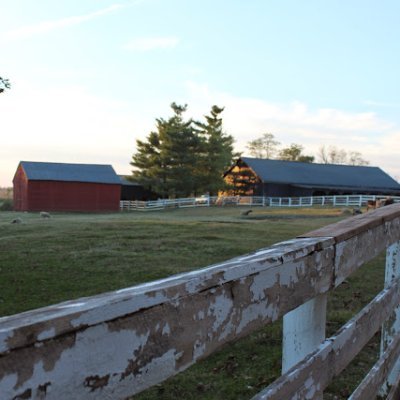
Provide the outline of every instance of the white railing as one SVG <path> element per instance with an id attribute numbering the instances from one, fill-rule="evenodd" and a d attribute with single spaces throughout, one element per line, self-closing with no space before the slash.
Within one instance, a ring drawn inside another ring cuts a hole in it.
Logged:
<path id="1" fill-rule="evenodd" d="M 192 198 L 163 199 L 148 201 L 120 201 L 120 207 L 121 211 L 143 210 L 159 210 L 169 208 L 204 207 L 215 206 L 245 206 L 249 207 L 258 206 L 281 207 L 302 207 L 325 206 L 361 207 L 366 206 L 368 201 L 388 198 L 384 195 L 336 195 L 334 196 L 298 197 L 280 197 L 246 196 L 216 196 Z M 396 203 L 400 201 L 400 196 L 395 197 L 391 197 Z"/>

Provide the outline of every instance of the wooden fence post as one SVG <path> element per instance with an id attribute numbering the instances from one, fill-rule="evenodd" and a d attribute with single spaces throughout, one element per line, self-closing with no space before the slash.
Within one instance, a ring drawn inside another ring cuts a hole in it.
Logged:
<path id="1" fill-rule="evenodd" d="M 325 339 L 326 312 L 327 294 L 323 294 L 312 299 L 283 316 L 283 333 L 282 366 L 282 373 L 284 373 L 300 361 L 307 355 L 316 349 Z"/>
<path id="2" fill-rule="evenodd" d="M 400 240 L 387 248 L 386 255 L 385 284 L 385 288 L 389 286 L 394 280 L 400 278 Z M 394 309 L 392 316 L 382 325 L 381 344 L 381 356 L 386 349 L 397 335 L 400 334 L 400 305 Z M 385 398 L 391 386 L 398 381 L 400 374 L 400 360 L 398 360 L 388 375 L 387 379 L 382 388 L 380 394 Z"/>

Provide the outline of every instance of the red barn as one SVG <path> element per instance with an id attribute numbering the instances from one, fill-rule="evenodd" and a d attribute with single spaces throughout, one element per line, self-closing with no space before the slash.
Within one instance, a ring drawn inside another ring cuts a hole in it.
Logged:
<path id="1" fill-rule="evenodd" d="M 118 211 L 121 191 L 121 182 L 111 165 L 77 164 L 21 161 L 18 167 L 13 180 L 14 192 L 14 210 L 19 211 L 86 211 L 90 212 L 111 211 Z"/>

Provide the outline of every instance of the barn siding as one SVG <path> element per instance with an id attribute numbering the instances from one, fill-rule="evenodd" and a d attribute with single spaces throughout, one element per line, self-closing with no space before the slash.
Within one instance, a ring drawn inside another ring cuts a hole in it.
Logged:
<path id="1" fill-rule="evenodd" d="M 27 194 L 28 182 L 27 177 L 21 165 L 20 165 L 17 170 L 13 180 L 13 201 L 14 207 L 13 205 L 15 211 L 22 211 L 27 210 Z"/>
<path id="2" fill-rule="evenodd" d="M 109 211 L 119 211 L 120 190 L 120 185 L 92 183 L 51 181 L 28 181 L 27 200 L 26 207 L 20 210 L 29 211 Z"/>

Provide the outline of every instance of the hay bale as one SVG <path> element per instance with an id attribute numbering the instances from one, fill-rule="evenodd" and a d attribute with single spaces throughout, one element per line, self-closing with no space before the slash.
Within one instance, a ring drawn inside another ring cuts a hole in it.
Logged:
<path id="1" fill-rule="evenodd" d="M 18 217 L 14 219 L 11 221 L 11 224 L 20 224 L 22 223 L 22 219 Z"/>
<path id="2" fill-rule="evenodd" d="M 43 218 L 51 218 L 51 217 L 50 213 L 42 211 L 41 213 L 40 211 L 40 217 Z"/>

